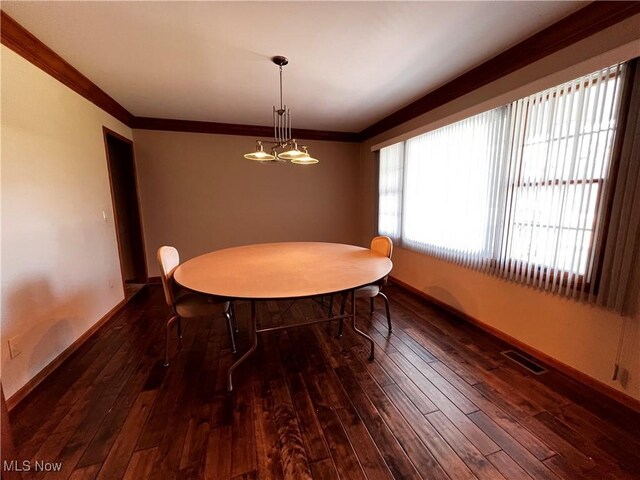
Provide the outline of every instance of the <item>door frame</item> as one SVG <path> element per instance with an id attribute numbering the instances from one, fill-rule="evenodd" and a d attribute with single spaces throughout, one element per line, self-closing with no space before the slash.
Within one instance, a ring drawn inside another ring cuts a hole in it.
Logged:
<path id="1" fill-rule="evenodd" d="M 144 230 L 141 212 L 141 206 L 138 180 L 133 141 L 121 135 L 105 126 L 103 126 L 103 136 L 110 189 L 114 224 L 116 236 L 122 284 L 124 290 L 126 286 L 123 261 L 122 246 L 120 239 L 120 232 L 118 224 L 118 214 L 116 206 L 111 161 L 108 144 L 108 136 L 113 137 L 128 144 L 130 148 L 136 193 L 136 200 L 138 208 L 138 220 L 140 228 L 144 271 L 144 284 L 148 283 L 149 279 L 148 274 L 147 259 Z"/>

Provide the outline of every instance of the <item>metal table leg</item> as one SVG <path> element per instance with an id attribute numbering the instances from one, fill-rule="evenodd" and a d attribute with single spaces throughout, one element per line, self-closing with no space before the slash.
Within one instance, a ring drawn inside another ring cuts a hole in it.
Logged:
<path id="1" fill-rule="evenodd" d="M 251 299 L 251 307 L 250 324 L 248 329 L 251 340 L 251 346 L 247 352 L 246 352 L 229 367 L 227 375 L 227 389 L 230 393 L 233 389 L 232 378 L 233 371 L 251 355 L 257 349 L 257 318 L 256 301 Z"/>
<path id="2" fill-rule="evenodd" d="M 374 360 L 374 342 L 371 337 L 356 327 L 356 307 L 355 290 L 351 290 L 351 309 L 352 327 L 355 332 L 369 341 L 371 346 L 369 360 Z"/>

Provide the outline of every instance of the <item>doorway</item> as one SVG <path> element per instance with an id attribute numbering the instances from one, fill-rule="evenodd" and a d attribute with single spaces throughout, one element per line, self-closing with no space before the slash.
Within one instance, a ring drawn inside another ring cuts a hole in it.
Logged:
<path id="1" fill-rule="evenodd" d="M 133 145 L 130 140 L 108 129 L 103 127 L 114 214 L 114 222 L 116 229 L 121 269 L 126 301 L 142 288 L 148 281 L 146 265 L 146 259 L 141 222 Z"/>

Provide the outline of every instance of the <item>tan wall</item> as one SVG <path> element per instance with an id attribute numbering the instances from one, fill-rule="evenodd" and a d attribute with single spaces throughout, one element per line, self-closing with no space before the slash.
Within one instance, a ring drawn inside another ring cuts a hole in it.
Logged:
<path id="1" fill-rule="evenodd" d="M 526 287 L 509 283 L 499 279 L 423 255 L 398 248 L 394 252 L 394 268 L 392 274 L 400 280 L 440 300 L 554 358 L 586 374 L 635 398 L 640 398 L 640 313 L 635 313 L 628 321 L 621 361 L 625 382 L 611 380 L 623 318 L 600 308 L 567 300 Z M 640 55 L 640 14 L 447 104 L 380 135 L 362 144 L 360 152 L 360 241 L 364 246 L 376 231 L 376 161 L 370 147 L 409 137 L 425 131 L 432 130 L 466 117 L 504 104 L 526 95 L 615 63 Z"/>
<path id="2" fill-rule="evenodd" d="M 304 142 L 321 162 L 307 167 L 289 164 L 266 165 L 244 159 L 243 154 L 254 148 L 254 139 L 248 137 L 141 130 L 134 130 L 134 141 L 149 271 L 151 277 L 159 274 L 155 257 L 157 247 L 171 244 L 179 250 L 182 260 L 216 249 L 246 244 L 281 241 L 320 241 L 358 243 L 357 203 L 358 144 L 312 141 Z"/>
<path id="3" fill-rule="evenodd" d="M 123 293 L 102 129 L 103 125 L 131 139 L 131 130 L 97 107 L 2 45 L 1 54 L 1 141 L 2 259 L 1 378 L 7 397 L 14 393 L 123 299 Z M 8 339 L 18 337 L 22 354 L 10 360 Z"/>

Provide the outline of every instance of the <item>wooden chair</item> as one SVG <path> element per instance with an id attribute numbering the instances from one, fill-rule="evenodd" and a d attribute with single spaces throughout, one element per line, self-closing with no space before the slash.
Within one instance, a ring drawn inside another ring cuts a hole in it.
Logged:
<path id="1" fill-rule="evenodd" d="M 370 309 L 372 315 L 374 311 L 374 298 L 381 295 L 385 303 L 386 314 L 389 333 L 393 330 L 390 315 L 389 302 L 387 297 L 381 290 L 383 285 L 387 283 L 387 276 L 377 282 L 360 288 L 355 291 L 355 298 L 370 298 Z M 387 236 L 376 236 L 371 240 L 370 249 L 391 258 L 393 250 L 393 241 Z M 347 295 L 344 295 L 341 303 L 340 315 L 344 314 Z M 338 336 L 342 336 L 343 330 L 343 320 L 340 320 Z M 332 305 L 330 305 L 330 313 L 331 315 Z"/>
<path id="2" fill-rule="evenodd" d="M 236 353 L 234 330 L 237 331 L 237 327 L 234 323 L 233 313 L 231 302 L 224 299 L 205 295 L 180 289 L 173 279 L 174 270 L 179 264 L 179 253 L 174 247 L 162 246 L 157 250 L 157 259 L 160 267 L 162 283 L 167 304 L 171 309 L 171 313 L 166 323 L 165 340 L 165 366 L 169 366 L 169 338 L 171 325 L 178 320 L 178 338 L 182 340 L 182 331 L 181 318 L 193 318 L 216 315 L 225 315 L 227 322 L 232 352 Z"/>

